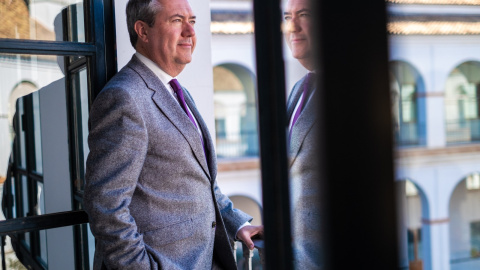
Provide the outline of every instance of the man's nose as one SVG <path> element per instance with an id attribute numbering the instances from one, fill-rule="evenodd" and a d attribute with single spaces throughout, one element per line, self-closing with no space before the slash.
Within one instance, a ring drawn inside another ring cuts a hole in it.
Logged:
<path id="1" fill-rule="evenodd" d="M 286 22 L 286 24 L 285 29 L 287 33 L 290 32 L 298 32 L 299 30 L 298 21 L 297 23 L 296 19 L 292 19 Z"/>
<path id="2" fill-rule="evenodd" d="M 187 22 L 184 27 L 183 31 L 182 32 L 182 36 L 187 37 L 191 37 L 195 35 L 195 32 L 194 27 L 191 23 Z"/>

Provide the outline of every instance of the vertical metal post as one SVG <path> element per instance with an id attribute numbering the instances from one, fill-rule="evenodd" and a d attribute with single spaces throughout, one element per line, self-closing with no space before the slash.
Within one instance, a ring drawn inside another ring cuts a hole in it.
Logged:
<path id="1" fill-rule="evenodd" d="M 5 240 L 5 236 L 2 235 L 1 238 L 1 248 L 2 264 L 2 269 L 6 270 L 7 269 L 6 266 L 5 249 L 5 244 L 6 244 Z"/>
<path id="2" fill-rule="evenodd" d="M 252 270 L 252 264 L 253 250 L 250 250 L 247 246 L 247 245 L 242 242 L 242 247 L 244 263 L 243 269 L 246 270 Z"/>
<path id="3" fill-rule="evenodd" d="M 283 52 L 282 47 L 281 18 L 281 8 L 279 0 L 254 0 L 255 42 L 257 70 L 257 76 L 260 146 L 263 198 L 265 234 L 265 252 L 266 268 L 278 270 L 285 269 L 292 269 L 292 257 L 289 204 L 288 171 L 286 143 L 286 109 Z"/>
<path id="4" fill-rule="evenodd" d="M 388 78 L 388 51 L 386 21 L 386 1 L 350 1 L 315 1 L 318 22 L 316 30 L 319 38 L 319 50 L 318 59 L 321 69 L 319 108 L 321 135 L 319 157 L 321 168 L 322 243 L 325 251 L 325 269 L 397 269 L 397 250 L 393 155 L 393 139 L 390 92 Z"/>

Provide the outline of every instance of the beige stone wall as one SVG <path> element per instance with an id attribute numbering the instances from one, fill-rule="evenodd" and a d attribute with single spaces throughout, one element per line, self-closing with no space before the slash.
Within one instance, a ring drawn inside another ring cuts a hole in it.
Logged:
<path id="1" fill-rule="evenodd" d="M 29 12 L 27 7 L 25 1 L 21 0 L 0 0 L 0 16 L 1 20 L 0 27 L 0 38 L 10 38 L 29 39 L 30 35 L 29 18 Z"/>
<path id="2" fill-rule="evenodd" d="M 21 39 L 28 39 L 55 41 L 55 33 L 46 26 L 35 20 L 30 18 L 29 10 L 24 0 L 0 0 L 0 38 Z"/>

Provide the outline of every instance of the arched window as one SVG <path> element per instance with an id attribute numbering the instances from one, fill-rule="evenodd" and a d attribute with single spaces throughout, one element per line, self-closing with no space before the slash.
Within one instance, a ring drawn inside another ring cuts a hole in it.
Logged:
<path id="1" fill-rule="evenodd" d="M 447 139 L 447 143 L 462 143 L 476 141 L 480 141 L 480 108 L 478 105 L 478 98 L 480 95 L 480 62 L 470 61 L 462 64 L 455 68 L 450 74 L 446 82 L 445 101 Z"/>
<path id="2" fill-rule="evenodd" d="M 428 241 L 428 229 L 426 229 L 422 219 L 428 215 L 428 205 L 425 194 L 422 189 L 417 186 L 414 182 L 409 179 L 403 179 L 396 182 L 397 194 L 397 209 L 399 217 L 400 240 L 401 238 L 400 247 L 403 249 L 400 253 L 400 265 L 406 269 L 422 269 L 429 258 L 430 243 Z"/>
<path id="3" fill-rule="evenodd" d="M 412 145 L 421 145 L 425 144 L 425 124 L 424 115 L 425 101 L 423 96 L 418 94 L 424 91 L 423 81 L 418 71 L 411 65 L 405 62 L 399 61 L 394 61 L 390 63 L 391 77 L 391 86 L 393 109 L 393 119 L 396 141 L 399 146 Z"/>
<path id="4" fill-rule="evenodd" d="M 254 74 L 244 67 L 236 64 L 223 64 L 213 68 L 214 82 L 214 94 L 217 156 L 221 157 L 231 157 L 258 156 L 258 139 L 256 113 L 256 102 L 254 84 Z"/>
<path id="5" fill-rule="evenodd" d="M 450 224 L 449 228 L 450 240 L 450 256 L 452 269 L 463 269 L 463 267 L 470 267 L 473 269 L 480 267 L 480 260 L 477 259 L 480 257 L 480 212 L 477 210 L 480 205 L 480 174 L 476 172 L 469 175 L 459 183 L 453 192 L 450 199 L 449 208 Z"/>

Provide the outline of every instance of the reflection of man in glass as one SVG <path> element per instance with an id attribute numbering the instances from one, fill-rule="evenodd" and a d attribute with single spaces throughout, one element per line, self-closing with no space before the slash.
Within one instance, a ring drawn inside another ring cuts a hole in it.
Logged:
<path id="1" fill-rule="evenodd" d="M 310 0 L 289 0 L 284 13 L 285 25 L 284 35 L 292 54 L 309 72 L 294 85 L 287 102 L 287 115 L 289 123 L 289 131 L 288 135 L 290 163 L 290 178 L 294 256 L 296 269 L 320 269 L 319 211 L 317 207 L 318 201 L 318 180 L 316 146 L 317 137 L 315 132 L 316 114 L 315 105 L 312 98 L 316 91 L 315 87 L 316 67 L 313 55 L 312 16 Z"/>

